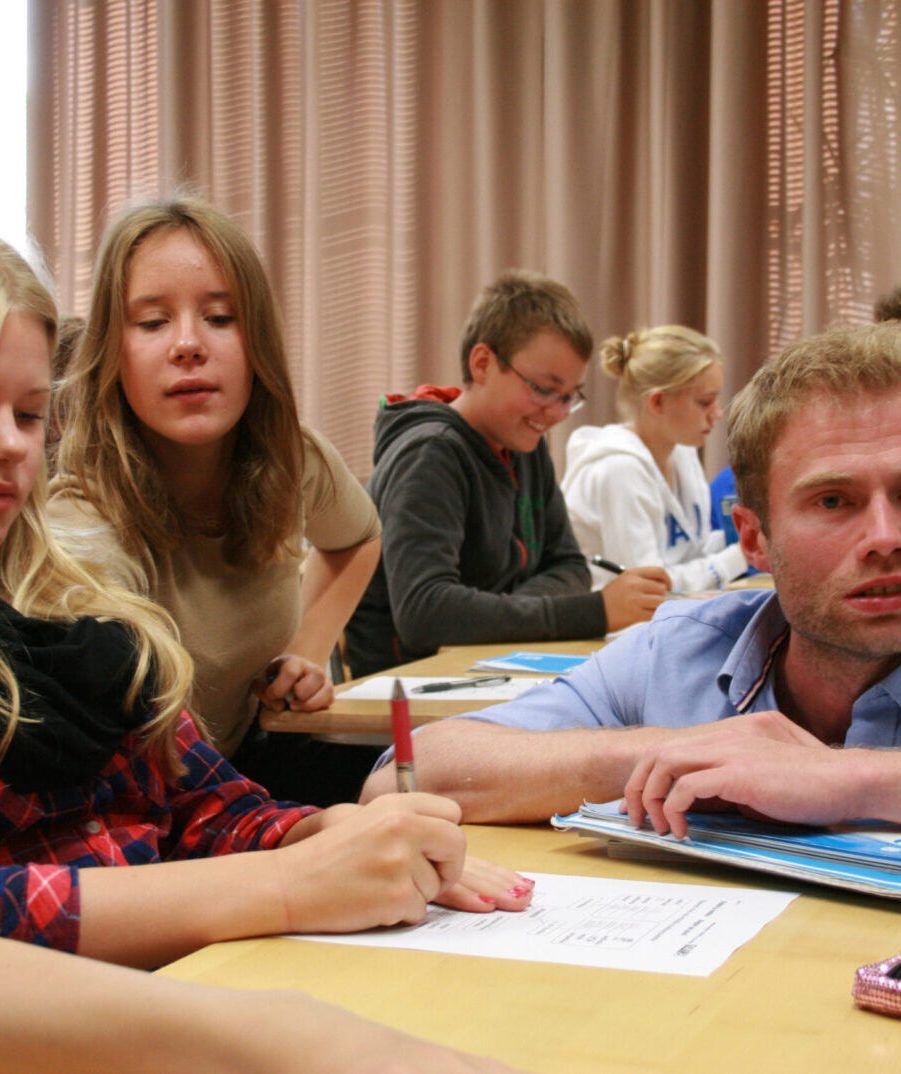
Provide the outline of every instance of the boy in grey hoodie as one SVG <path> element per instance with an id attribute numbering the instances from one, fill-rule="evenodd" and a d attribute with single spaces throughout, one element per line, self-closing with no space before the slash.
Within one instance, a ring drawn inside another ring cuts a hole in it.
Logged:
<path id="1" fill-rule="evenodd" d="M 543 434 L 583 404 L 582 388 L 594 342 L 571 293 L 557 282 L 526 272 L 507 272 L 482 292 L 470 315 L 462 340 L 463 389 L 423 386 L 411 395 L 384 398 L 376 423 L 375 469 L 368 487 L 383 524 L 381 562 L 346 631 L 348 660 L 354 677 L 428 655 L 443 645 L 603 637 L 607 632 L 650 617 L 668 589 L 669 579 L 662 567 L 639 568 L 622 573 L 601 592 L 591 592 L 587 566 L 573 535 Z"/>

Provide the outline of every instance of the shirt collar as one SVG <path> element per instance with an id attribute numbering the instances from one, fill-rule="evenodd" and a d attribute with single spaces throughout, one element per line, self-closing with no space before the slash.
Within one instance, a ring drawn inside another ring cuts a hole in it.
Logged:
<path id="1" fill-rule="evenodd" d="M 738 711 L 746 710 L 768 680 L 773 658 L 789 628 L 779 603 L 777 594 L 773 592 L 761 605 L 750 619 L 730 651 L 717 676 L 718 686 Z"/>
<path id="2" fill-rule="evenodd" d="M 775 591 L 754 613 L 730 651 L 717 676 L 717 685 L 738 711 L 750 711 L 754 698 L 761 695 L 767 699 L 762 709 L 778 708 L 771 671 L 774 657 L 787 635 L 789 628 Z M 858 697 L 852 708 L 852 723 L 845 745 L 901 746 L 901 665 Z M 890 712 L 895 719 L 886 719 Z"/>

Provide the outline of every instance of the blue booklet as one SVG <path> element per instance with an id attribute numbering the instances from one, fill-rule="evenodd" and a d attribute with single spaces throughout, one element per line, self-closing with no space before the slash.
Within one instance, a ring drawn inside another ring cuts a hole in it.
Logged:
<path id="1" fill-rule="evenodd" d="M 565 674 L 586 661 L 589 657 L 568 654 L 516 651 L 502 656 L 484 659 L 476 662 L 476 667 L 497 670 L 521 671 L 556 675 Z"/>
<path id="2" fill-rule="evenodd" d="M 688 813 L 688 837 L 681 841 L 671 835 L 659 836 L 649 827 L 634 829 L 618 808 L 619 800 L 606 803 L 585 803 L 576 814 L 553 817 L 551 822 L 557 829 L 576 829 L 579 833 L 648 846 L 671 853 L 768 872 L 792 878 L 894 898 L 901 898 L 901 826 L 867 820 L 826 828 L 789 825 L 748 819 L 736 813 Z"/>

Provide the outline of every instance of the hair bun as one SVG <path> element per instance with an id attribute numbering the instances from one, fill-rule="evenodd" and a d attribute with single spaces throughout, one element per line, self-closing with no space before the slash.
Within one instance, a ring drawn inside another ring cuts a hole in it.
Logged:
<path id="1" fill-rule="evenodd" d="M 615 378 L 622 377 L 627 363 L 631 355 L 632 350 L 631 333 L 624 337 L 614 336 L 609 337 L 602 343 L 599 356 L 602 369 L 608 375 Z"/>

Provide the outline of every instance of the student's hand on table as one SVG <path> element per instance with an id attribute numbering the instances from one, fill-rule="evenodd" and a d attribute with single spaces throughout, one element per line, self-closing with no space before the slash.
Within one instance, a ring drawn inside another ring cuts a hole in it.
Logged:
<path id="1" fill-rule="evenodd" d="M 662 567 L 649 566 L 627 569 L 604 587 L 601 591 L 605 606 L 608 633 L 619 630 L 638 622 L 649 620 L 658 606 L 662 603 L 671 587 L 669 575 Z"/>
<path id="2" fill-rule="evenodd" d="M 534 881 L 497 864 L 467 854 L 463 872 L 458 882 L 435 900 L 438 904 L 459 910 L 481 913 L 497 910 L 512 911 L 523 911 L 531 904 L 534 885 Z"/>
<path id="3" fill-rule="evenodd" d="M 419 922 L 425 915 L 428 904 L 456 885 L 464 869 L 465 837 L 459 826 L 461 808 L 452 800 L 422 793 L 384 795 L 341 821 L 328 826 L 315 835 L 273 851 L 286 918 L 282 932 L 350 932 L 382 925 Z"/>
<path id="4" fill-rule="evenodd" d="M 857 795 L 844 751 L 832 749 L 776 711 L 738 716 L 709 725 L 705 731 L 694 727 L 685 736 L 676 736 L 647 751 L 625 784 L 623 808 L 637 827 L 647 816 L 659 835 L 671 831 L 680 839 L 687 834 L 686 811 L 703 810 L 705 803 L 726 804 L 750 815 L 794 823 L 827 824 L 850 819 Z"/>
<path id="5" fill-rule="evenodd" d="M 508 911 L 521 911 L 530 904 L 534 882 L 507 868 L 479 858 L 466 855 L 458 881 L 428 900 L 451 908 L 478 913 L 487 913 L 497 909 Z M 381 796 L 367 806 L 345 803 L 334 806 L 299 821 L 283 838 L 282 847 L 317 834 L 333 832 L 337 826 L 347 826 L 351 832 L 363 827 L 368 832 L 371 816 L 418 813 L 432 808 L 432 802 L 449 803 L 451 809 L 437 808 L 438 815 L 457 818 L 452 823 L 459 823 L 459 808 L 451 800 L 420 794 L 392 794 Z M 424 908 L 419 919 L 426 913 Z"/>
<path id="6" fill-rule="evenodd" d="M 297 654 L 286 654 L 276 658 L 267 666 L 265 674 L 253 684 L 253 691 L 266 708 L 276 712 L 288 709 L 295 711 L 312 712 L 328 708 L 334 702 L 334 687 L 326 672 L 317 664 Z"/>

